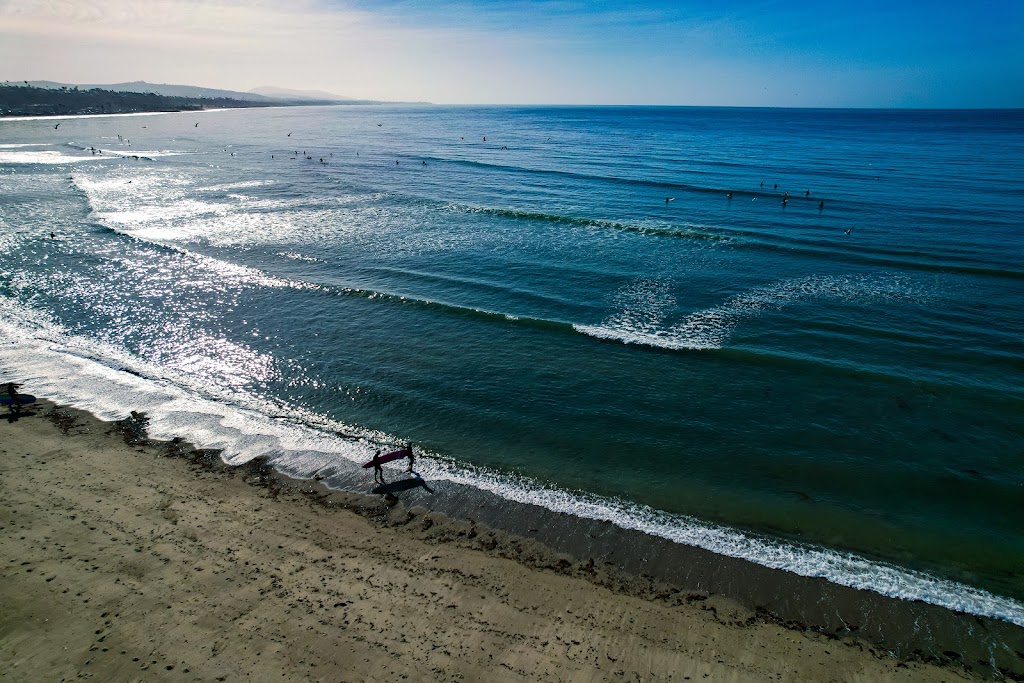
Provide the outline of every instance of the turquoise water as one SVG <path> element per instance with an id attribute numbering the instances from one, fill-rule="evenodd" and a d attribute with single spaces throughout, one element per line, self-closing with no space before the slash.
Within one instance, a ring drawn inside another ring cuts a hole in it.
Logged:
<path id="1" fill-rule="evenodd" d="M 306 474 L 336 459 L 361 461 L 379 445 L 412 440 L 425 450 L 424 471 L 570 510 L 594 505 L 625 526 L 646 518 L 651 532 L 812 576 L 1024 623 L 1024 133 L 1021 111 L 846 111 L 673 108 L 328 107 L 67 119 L 57 131 L 47 120 L 0 121 L 0 340 L 0 367 L 44 393 L 112 417 L 145 408 L 158 433 L 185 435 L 238 461 L 265 453 Z M 816 548 L 869 561 L 823 567 Z M 965 586 L 982 589 L 981 598 L 964 603 Z"/>

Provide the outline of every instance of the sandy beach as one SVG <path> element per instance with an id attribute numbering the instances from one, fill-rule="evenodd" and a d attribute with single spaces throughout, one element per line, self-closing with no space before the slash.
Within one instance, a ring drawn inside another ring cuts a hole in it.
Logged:
<path id="1" fill-rule="evenodd" d="M 0 420 L 0 573 L 0 678 L 9 682 L 71 679 L 236 681 L 240 680 L 693 681 L 930 681 L 971 679 L 972 674 L 957 666 L 898 660 L 855 638 L 832 638 L 771 623 L 720 596 L 635 584 L 527 541 L 400 504 L 390 508 L 377 496 L 327 492 L 310 484 L 286 486 L 256 465 L 229 470 L 214 455 L 180 443 L 137 441 L 133 423 L 106 424 L 83 412 L 40 402 L 19 417 Z"/>

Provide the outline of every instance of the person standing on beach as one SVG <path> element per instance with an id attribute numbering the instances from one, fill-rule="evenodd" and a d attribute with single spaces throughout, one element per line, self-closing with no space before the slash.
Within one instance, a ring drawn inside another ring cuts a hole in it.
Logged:
<path id="1" fill-rule="evenodd" d="M 414 462 L 413 446 L 411 442 L 407 442 L 407 455 L 409 462 L 407 472 L 412 474 L 413 470 Z"/>
<path id="2" fill-rule="evenodd" d="M 372 461 L 374 469 L 374 474 L 375 482 L 383 485 L 386 484 L 380 460 L 380 450 L 378 449 L 375 454 Z"/>
<path id="3" fill-rule="evenodd" d="M 16 414 L 20 414 L 23 406 L 22 405 L 21 399 L 17 391 L 20 385 L 16 384 L 13 382 L 9 382 L 6 387 L 6 392 L 10 398 L 9 409 L 8 407 L 9 412 Z"/>

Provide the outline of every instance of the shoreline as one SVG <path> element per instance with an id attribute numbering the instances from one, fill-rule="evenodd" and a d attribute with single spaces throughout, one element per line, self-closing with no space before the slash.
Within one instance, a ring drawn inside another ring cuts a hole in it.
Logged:
<path id="1" fill-rule="evenodd" d="M 123 112 L 64 113 L 48 114 L 10 114 L 0 113 L 0 121 L 24 121 L 66 119 L 153 116 L 174 113 L 181 113 L 198 114 L 225 111 L 231 111 L 237 109 L 258 109 L 283 106 L 302 106 L 300 105 L 258 105 L 243 107 L 214 107 L 199 109 L 178 109 Z"/>
<path id="2" fill-rule="evenodd" d="M 635 575 L 647 573 L 672 583 L 699 588 L 707 583 L 757 609 L 828 632 L 843 632 L 850 623 L 896 653 L 919 651 L 931 656 L 971 651 L 970 661 L 988 661 L 1024 651 L 1020 604 L 1001 594 L 819 546 L 803 546 L 617 501 L 559 489 L 446 459 L 443 454 L 422 451 L 416 466 L 433 485 L 428 497 L 420 486 L 403 490 L 402 499 L 457 518 L 481 519 L 503 531 L 535 539 L 582 558 L 597 557 Z M 22 326 L 8 331 L 14 342 L 0 354 L 10 375 L 30 382 L 36 393 L 114 421 L 134 410 L 148 411 L 151 435 L 164 439 L 182 437 L 205 446 L 223 448 L 222 458 L 236 466 L 264 454 L 277 470 L 304 481 L 319 475 L 335 490 L 369 491 L 369 472 L 357 466 L 371 457 L 374 449 L 398 443 L 388 435 L 241 396 L 211 392 L 180 374 L 172 373 L 111 349 L 77 340 L 31 315 L 15 310 L 10 315 L 35 331 L 25 337 Z M 986 623 L 982 645 L 965 648 L 958 633 L 973 633 L 973 615 Z M 846 596 L 842 615 L 819 606 L 821 591 Z M 928 625 L 940 624 L 941 638 L 922 637 L 914 626 L 922 616 Z M 618 548 L 628 546 L 631 552 L 610 558 Z M 733 574 L 748 577 L 744 582 L 731 582 Z M 890 625 L 893 613 L 899 615 L 897 628 Z M 1014 659 L 1005 666 L 1024 667 Z"/>
<path id="3" fill-rule="evenodd" d="M 402 502 L 443 516 L 450 521 L 485 528 L 497 537 L 509 539 L 514 546 L 523 542 L 544 550 L 511 554 L 516 560 L 544 570 L 560 562 L 562 570 L 622 593 L 646 599 L 674 601 L 698 599 L 709 594 L 728 601 L 750 620 L 771 623 L 841 641 L 849 640 L 880 649 L 897 658 L 922 660 L 941 665 L 962 664 L 971 669 L 1024 680 L 1024 628 L 1000 619 L 961 612 L 929 602 L 886 596 L 873 590 L 844 586 L 819 576 L 807 576 L 679 542 L 641 530 L 509 498 L 468 484 L 431 480 L 430 490 L 408 478 L 393 482 Z M 268 466 L 267 472 L 280 484 L 311 492 L 345 491 L 358 496 L 367 488 L 364 469 L 342 462 L 306 476 L 291 477 Z M 534 560 L 537 553 L 556 559 Z"/>
<path id="4" fill-rule="evenodd" d="M 0 114 L 0 121 L 21 121 L 46 120 L 59 118 L 64 119 L 109 117 L 149 116 L 170 113 L 183 113 L 180 111 L 146 111 L 144 112 L 104 113 L 78 114 L 43 114 L 31 115 L 9 114 Z"/>
<path id="5" fill-rule="evenodd" d="M 145 116 L 178 113 L 200 114 L 214 112 L 254 109 L 266 109 L 316 107 L 351 106 L 414 105 L 427 106 L 431 103 L 399 103 L 368 101 L 356 101 L 352 102 L 327 102 L 255 104 L 235 107 L 216 106 L 197 109 L 177 109 L 116 112 L 64 113 L 42 114 L 11 114 L 0 112 L 0 121 L 22 121 L 91 118 Z"/>
<path id="6" fill-rule="evenodd" d="M 148 441 L 136 421 L 104 422 L 87 413 L 41 401 L 0 424 L 0 458 L 5 504 L 0 510 L 0 526 L 18 531 L 3 548 L 4 602 L 14 608 L 0 620 L 0 667 L 26 679 L 89 672 L 108 678 L 145 670 L 165 678 L 214 678 L 224 672 L 317 677 L 312 667 L 333 666 L 360 680 L 403 675 L 449 680 L 457 671 L 468 678 L 539 679 L 644 677 L 763 679 L 776 673 L 789 680 L 819 680 L 832 677 L 896 680 L 935 680 L 989 674 L 962 656 L 926 660 L 909 650 L 900 661 L 862 638 L 832 633 L 825 635 L 748 608 L 711 590 L 682 589 L 654 578 L 580 560 L 531 537 L 491 528 L 482 520 L 442 515 L 406 500 L 389 507 L 377 496 L 326 489 L 321 482 L 292 480 L 257 461 L 234 468 L 222 462 L 216 451 L 195 449 L 181 441 Z M 240 625 L 247 638 L 226 636 Z"/>

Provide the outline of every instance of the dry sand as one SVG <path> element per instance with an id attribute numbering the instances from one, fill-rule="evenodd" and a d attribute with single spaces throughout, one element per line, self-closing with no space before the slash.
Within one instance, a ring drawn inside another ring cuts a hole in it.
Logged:
<path id="1" fill-rule="evenodd" d="M 875 681 L 966 680 L 961 669 L 893 659 L 854 639 L 836 640 L 763 621 L 719 596 L 651 590 L 649 598 L 638 597 L 636 588 L 525 542 L 421 510 L 388 509 L 378 498 L 277 486 L 253 467 L 230 470 L 178 443 L 127 444 L 114 425 L 44 403 L 15 420 L 0 420 L 0 680 L 54 681 L 85 677 L 103 681 L 165 680 L 226 681 L 426 681 L 704 681 Z"/>

